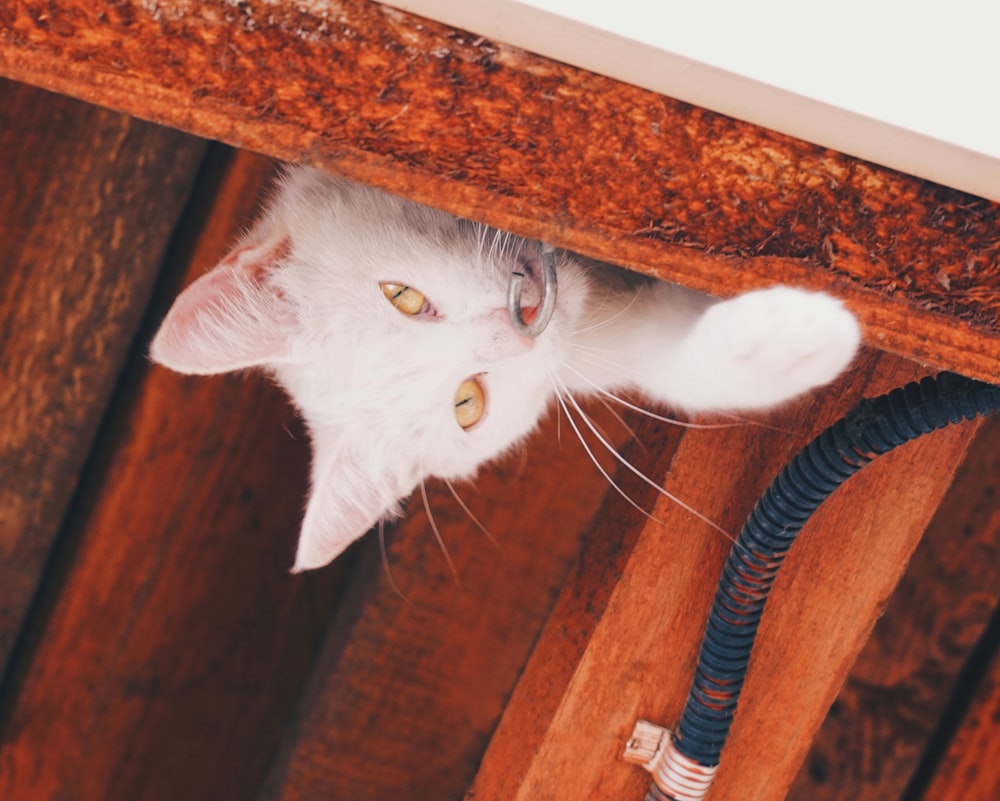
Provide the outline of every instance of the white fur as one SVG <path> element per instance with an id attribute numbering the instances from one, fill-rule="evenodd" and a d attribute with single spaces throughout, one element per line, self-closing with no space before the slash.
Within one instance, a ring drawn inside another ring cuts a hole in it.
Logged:
<path id="1" fill-rule="evenodd" d="M 513 331 L 506 314 L 506 291 L 513 268 L 537 262 L 539 245 L 306 168 L 289 168 L 269 208 L 242 245 L 177 299 L 151 346 L 153 359 L 180 372 L 209 373 L 259 365 L 287 389 L 309 426 L 314 446 L 311 490 L 294 569 L 310 569 L 328 563 L 381 518 L 399 513 L 399 503 L 428 475 L 452 479 L 470 478 L 480 465 L 508 449 L 534 428 L 559 385 L 579 394 L 625 387 L 638 388 L 653 399 L 693 411 L 760 408 L 776 404 L 832 379 L 850 363 L 860 338 L 856 321 L 835 298 L 784 287 L 756 291 L 722 303 L 673 285 L 642 278 L 560 252 L 557 256 L 558 301 L 554 317 L 538 339 L 525 339 Z M 476 375 L 486 391 L 486 415 L 466 431 L 454 420 L 454 395 L 462 381 Z M 425 295 L 438 314 L 412 318 L 399 313 L 380 292 L 380 281 L 410 285 Z"/>

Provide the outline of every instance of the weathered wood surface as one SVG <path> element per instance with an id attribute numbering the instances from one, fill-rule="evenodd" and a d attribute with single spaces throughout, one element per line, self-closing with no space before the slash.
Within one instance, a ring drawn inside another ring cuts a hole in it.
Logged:
<path id="1" fill-rule="evenodd" d="M 326 3 L 208 0 L 130 0 L 98 5 L 88 0 L 15 0 L 0 7 L 0 73 L 209 137 L 290 160 L 309 161 L 458 213 L 717 294 L 783 281 L 826 289 L 844 297 L 865 322 L 870 343 L 896 352 L 991 380 L 1000 380 L 1000 206 L 927 183 L 363 0 Z"/>
<path id="2" fill-rule="evenodd" d="M 612 507 L 595 524 L 603 536 L 593 541 L 582 571 L 560 599 L 517 687 L 467 798 L 479 801 L 640 798 L 649 781 L 644 772 L 621 761 L 622 750 L 637 717 L 675 725 L 689 687 L 704 624 L 728 544 L 664 501 L 654 511 L 666 525 L 645 524 L 631 547 L 623 547 L 606 521 L 623 517 Z M 718 797 L 776 801 L 784 797 L 817 729 L 948 485 L 977 424 L 942 431 L 882 458 L 845 485 L 813 518 L 790 556 L 772 594 L 731 735 L 713 792 Z M 715 441 L 687 433 L 673 460 L 666 485 L 731 530 L 738 527 L 765 485 L 801 443 L 802 437 L 749 426 L 713 434 Z M 867 357 L 856 372 L 809 404 L 801 405 L 777 420 L 785 428 L 802 433 L 833 421 L 862 394 L 875 394 L 915 376 L 914 366 L 887 357 Z"/>
<path id="3" fill-rule="evenodd" d="M 965 801 L 975 799 L 994 799 L 1000 797 L 1000 739 L 997 735 L 997 728 L 1000 721 L 1000 609 L 994 615 L 989 631 L 990 641 L 986 644 L 992 653 L 984 675 L 975 688 L 971 703 L 959 729 L 935 772 L 926 793 L 921 797 L 927 801 Z M 982 656 L 990 655 L 988 650 Z"/>
<path id="4" fill-rule="evenodd" d="M 488 478 L 468 502 L 502 540 L 499 549 L 480 539 L 439 486 L 431 495 L 464 584 L 454 586 L 420 510 L 390 538 L 389 561 L 412 606 L 391 593 L 371 537 L 330 573 L 290 579 L 274 569 L 290 557 L 304 484 L 305 442 L 281 399 L 257 379 L 185 380 L 138 368 L 108 420 L 107 434 L 34 621 L 0 723 L 0 797 L 16 799 L 241 799 L 253 797 L 271 761 L 352 557 L 360 559 L 264 794 L 269 801 L 331 797 L 372 798 L 395 792 L 456 798 L 466 786 L 588 517 L 583 510 L 552 544 L 538 545 L 539 528 L 521 529 L 524 492 L 514 463 Z M 1000 380 L 1000 208 L 991 204 L 360 0 L 301 2 L 15 0 L 0 7 L 0 73 L 281 158 L 309 161 L 468 216 L 723 295 L 780 280 L 833 291 L 858 311 L 876 345 L 992 380 Z M 470 793 L 478 799 L 641 797 L 648 778 L 618 759 L 635 715 L 673 724 L 682 704 L 726 543 L 676 509 L 658 508 L 668 528 L 649 526 L 622 501 L 611 498 L 517 688 Z M 780 799 L 974 428 L 940 433 L 864 471 L 816 521 L 789 561 L 772 603 L 715 795 Z M 86 230 L 110 217 L 92 155 L 101 142 L 122 158 L 145 126 L 88 108 L 69 124 L 58 99 L 11 115 L 73 138 L 58 145 L 38 133 L 6 149 L 0 203 L 16 203 L 12 218 L 33 220 L 32 274 L 0 273 L 3 332 L 22 336 L 12 351 L 51 361 L 57 387 L 112 386 L 142 304 L 124 287 L 104 295 L 81 281 L 101 272 L 83 257 L 99 239 L 119 266 L 127 246 L 149 259 L 156 245 L 115 231 L 168 231 L 172 223 L 144 218 L 138 191 L 117 228 Z M 797 435 L 755 428 L 683 436 L 647 431 L 657 478 L 669 468 L 667 485 L 732 530 L 811 427 L 833 420 L 863 390 L 865 371 L 776 420 Z M 54 498 L 68 498 L 103 402 L 74 390 L 69 403 L 41 409 L 41 437 L 56 433 Z M 15 632 L 48 547 L 34 523 L 0 566 L 0 612 L 15 609 Z M 997 681 L 990 673 L 956 742 L 992 754 Z M 995 773 L 952 750 L 942 768 L 964 793 L 996 795 Z M 256 182 L 229 177 L 216 212 L 219 221 L 250 213 Z M 866 361 L 865 395 L 900 382 L 916 369 L 887 358 Z M 115 334 L 89 336 L 81 328 L 105 302 L 134 315 Z M 188 255 L 199 272 L 226 246 L 230 229 L 211 228 Z M 580 464 L 557 472 L 594 510 L 600 495 Z M 73 337 L 29 340 L 25 321 L 60 317 Z M 523 473 L 544 499 L 558 491 L 551 473 L 529 460 Z M 147 194 L 161 210 L 184 195 L 176 181 Z M 197 162 L 194 151 L 168 147 L 172 175 Z M 63 513 L 37 496 L 32 502 L 53 533 Z M 52 285 L 72 288 L 79 301 L 52 312 Z M 36 283 L 53 252 L 81 254 Z M 62 223 L 47 205 L 70 183 Z M 138 155 L 135 181 L 165 167 Z M 268 166 L 252 159 L 241 163 L 260 180 Z M 664 542 L 682 542 L 682 558 L 665 557 Z M 170 131 L 144 134 L 168 142 L 186 141 Z M 299 440 L 286 440 L 275 420 L 284 419 Z M 86 372 L 100 358 L 103 379 Z M 649 489 L 628 486 L 643 503 Z"/>
<path id="5" fill-rule="evenodd" d="M 165 248 L 188 195 L 205 145 L 188 136 L 21 85 L 0 80 L 0 432 L 0 675 L 8 660 L 133 337 L 148 302 Z"/>
<path id="6" fill-rule="evenodd" d="M 115 400 L 66 534 L 73 543 L 56 567 L 12 686 L 0 741 L 0 798 L 15 801 L 70 799 L 77 801 L 215 801 L 253 798 L 275 751 L 337 597 L 340 575 L 350 562 L 323 573 L 293 577 L 289 573 L 306 482 L 307 440 L 279 392 L 255 377 L 185 378 L 148 364 L 138 351 Z M 199 275 L 224 253 L 240 226 L 249 223 L 258 187 L 272 167 L 258 157 L 241 157 L 221 174 L 217 200 L 200 203 L 189 215 L 166 269 L 187 269 L 185 282 Z M 213 199 L 212 179 L 199 189 Z"/>
<path id="7" fill-rule="evenodd" d="M 894 801 L 901 796 L 924 757 L 933 760 L 939 755 L 926 752 L 928 741 L 943 716 L 951 716 L 948 707 L 956 679 L 1000 601 L 1000 427 L 1000 417 L 985 422 L 900 583 L 819 732 L 808 757 L 789 795 L 789 801 Z M 969 788 L 963 798 L 997 798 L 997 793 L 975 793 Z"/>
<path id="8" fill-rule="evenodd" d="M 332 634 L 318 660 L 313 679 L 262 801 L 309 801 L 322 798 L 367 801 L 388 798 L 459 799 L 467 789 L 499 717 L 578 550 L 581 534 L 591 521 L 608 486 L 573 437 L 565 420 L 552 415 L 520 453 L 479 475 L 474 490 L 461 484 L 457 488 L 470 510 L 495 537 L 494 544 L 476 527 L 444 486 L 429 485 L 429 506 L 456 568 L 458 581 L 452 576 L 429 525 L 419 494 L 410 501 L 407 519 L 388 534 L 388 568 L 381 566 L 375 541 L 367 541 L 367 565 L 356 572 Z M 598 406 L 592 416 L 619 446 L 629 434 Z M 643 431 L 653 453 L 659 447 L 667 454 L 675 434 L 657 435 L 648 424 Z M 633 456 L 640 465 L 651 458 L 635 447 Z M 391 574 L 405 601 L 389 584 Z M 605 453 L 606 470 L 616 469 Z"/>

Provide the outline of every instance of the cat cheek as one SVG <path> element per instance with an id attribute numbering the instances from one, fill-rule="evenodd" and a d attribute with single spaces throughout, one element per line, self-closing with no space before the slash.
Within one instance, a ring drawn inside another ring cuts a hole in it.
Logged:
<path id="1" fill-rule="evenodd" d="M 535 339 L 521 335 L 513 330 L 507 309 L 495 311 L 484 318 L 473 347 L 473 355 L 476 361 L 482 364 L 495 364 L 518 356 L 531 350 L 535 344 Z"/>

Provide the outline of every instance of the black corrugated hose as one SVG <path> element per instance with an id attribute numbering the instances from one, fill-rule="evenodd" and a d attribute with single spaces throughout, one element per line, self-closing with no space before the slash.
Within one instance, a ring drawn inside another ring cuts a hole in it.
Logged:
<path id="1" fill-rule="evenodd" d="M 713 603 L 692 688 L 673 738 L 674 749 L 700 766 L 713 767 L 718 764 L 740 694 L 759 622 L 772 584 L 788 550 L 811 515 L 835 489 L 869 462 L 902 444 L 943 427 L 1000 410 L 1000 388 L 950 373 L 906 385 L 878 398 L 866 400 L 806 446 L 775 479 L 758 502 L 744 526 L 728 558 Z M 660 801 L 669 797 L 654 782 L 646 801 Z"/>

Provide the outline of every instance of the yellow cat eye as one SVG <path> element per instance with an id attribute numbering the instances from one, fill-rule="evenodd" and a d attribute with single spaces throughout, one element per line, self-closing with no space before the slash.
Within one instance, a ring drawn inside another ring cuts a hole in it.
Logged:
<path id="1" fill-rule="evenodd" d="M 425 296 L 417 290 L 405 285 L 387 282 L 381 282 L 380 286 L 385 297 L 395 308 L 404 314 L 412 316 L 420 313 L 426 309 L 428 305 Z"/>
<path id="2" fill-rule="evenodd" d="M 456 393 L 454 404 L 456 420 L 463 429 L 468 429 L 476 424 L 482 417 L 485 411 L 485 392 L 480 382 L 475 378 L 469 378 L 461 383 Z"/>

